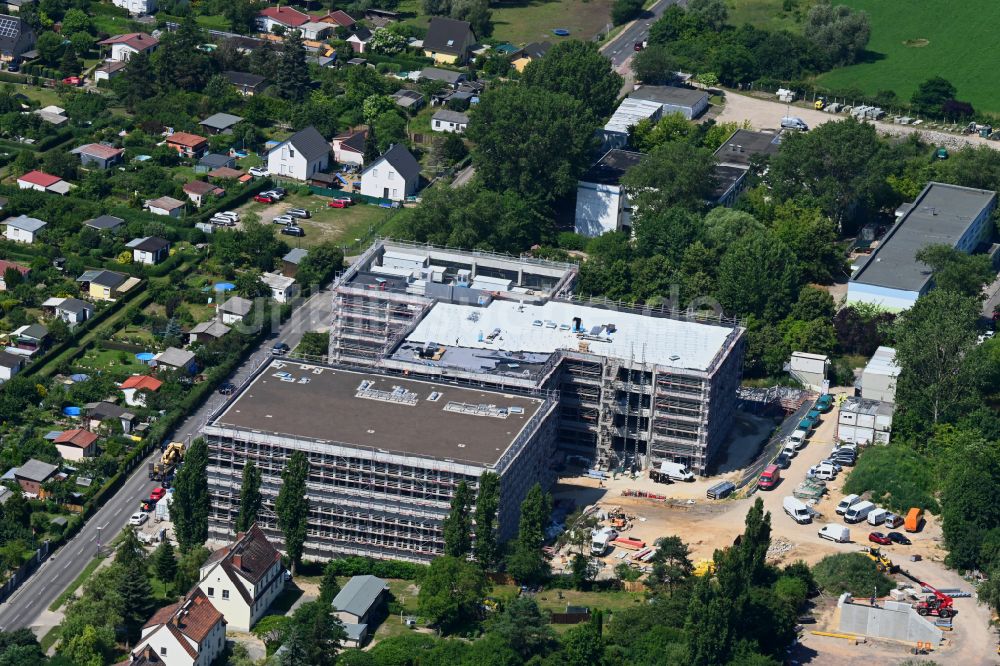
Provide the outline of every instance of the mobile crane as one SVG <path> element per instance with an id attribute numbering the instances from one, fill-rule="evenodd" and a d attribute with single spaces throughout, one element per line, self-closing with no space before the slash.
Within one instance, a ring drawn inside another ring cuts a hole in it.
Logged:
<path id="1" fill-rule="evenodd" d="M 148 475 L 150 480 L 164 481 L 183 459 L 185 448 L 183 442 L 170 442 L 164 450 L 158 463 L 148 463 Z"/>
<path id="2" fill-rule="evenodd" d="M 953 598 L 937 589 L 925 582 L 921 581 L 902 569 L 901 574 L 920 585 L 922 590 L 927 589 L 935 598 L 924 601 L 920 601 L 914 605 L 914 609 L 922 616 L 933 616 L 946 619 L 954 616 L 957 611 L 953 608 L 954 602 Z"/>

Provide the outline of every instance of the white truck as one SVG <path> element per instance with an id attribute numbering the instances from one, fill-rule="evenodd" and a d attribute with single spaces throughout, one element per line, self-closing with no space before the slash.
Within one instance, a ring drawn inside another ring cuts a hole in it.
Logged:
<path id="1" fill-rule="evenodd" d="M 695 478 L 694 474 L 688 470 L 686 466 L 680 463 L 668 462 L 661 462 L 659 469 L 650 470 L 650 478 L 654 481 L 664 482 L 673 481 L 693 481 Z"/>
<path id="2" fill-rule="evenodd" d="M 612 541 L 619 535 L 613 528 L 604 528 L 592 531 L 591 551 L 591 555 L 599 557 L 603 556 L 607 551 Z"/>
<path id="3" fill-rule="evenodd" d="M 785 497 L 783 500 L 783 510 L 798 523 L 805 524 L 812 522 L 812 517 L 811 513 L 806 505 L 798 499 L 794 497 Z"/>

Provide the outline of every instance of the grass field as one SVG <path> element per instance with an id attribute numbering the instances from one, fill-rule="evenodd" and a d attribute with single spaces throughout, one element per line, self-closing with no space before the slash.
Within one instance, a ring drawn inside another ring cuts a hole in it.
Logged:
<path id="1" fill-rule="evenodd" d="M 241 207 L 240 212 L 254 212 L 261 216 L 262 221 L 269 223 L 277 215 L 282 213 L 289 208 L 302 208 L 307 210 L 313 215 L 310 219 L 299 220 L 299 224 L 305 231 L 305 237 L 280 236 L 289 246 L 307 248 L 329 241 L 341 245 L 354 243 L 356 238 L 365 238 L 372 229 L 376 231 L 391 214 L 389 210 L 376 206 L 359 203 L 344 209 L 328 208 L 328 197 L 292 194 L 279 203 L 270 205 L 251 202 Z M 276 225 L 275 232 L 279 231 Z"/>
<path id="2" fill-rule="evenodd" d="M 1000 85 L 1000 54 L 990 46 L 995 38 L 995 26 L 1000 20 L 1000 4 L 989 2 L 955 2 L 948 0 L 842 0 L 845 4 L 868 12 L 871 18 L 872 33 L 868 48 L 873 55 L 871 61 L 832 71 L 819 77 L 819 83 L 829 88 L 856 88 L 868 93 L 875 93 L 879 90 L 894 90 L 901 100 L 908 100 L 920 82 L 935 76 L 941 76 L 956 86 L 958 99 L 972 103 L 976 110 L 1000 112 L 1000 98 L 995 94 Z"/>
<path id="3" fill-rule="evenodd" d="M 735 26 L 741 26 L 748 23 L 757 27 L 771 30 L 786 29 L 796 33 L 801 32 L 801 25 L 812 4 L 812 0 L 798 0 L 790 11 L 784 11 L 784 0 L 725 0 L 729 11 L 729 23 Z"/>

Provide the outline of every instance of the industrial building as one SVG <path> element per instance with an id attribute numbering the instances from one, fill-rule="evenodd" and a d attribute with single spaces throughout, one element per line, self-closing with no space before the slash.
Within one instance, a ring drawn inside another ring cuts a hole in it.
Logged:
<path id="1" fill-rule="evenodd" d="M 643 468 L 664 461 L 681 462 L 704 475 L 726 440 L 732 422 L 744 351 L 744 328 L 720 315 L 696 316 L 664 308 L 635 308 L 611 302 L 584 301 L 573 296 L 577 265 L 379 240 L 336 281 L 328 363 L 359 366 L 438 381 L 467 382 L 501 391 L 516 389 L 558 396 L 557 437 L 559 447 L 590 459 L 596 467 L 607 469 Z"/>
<path id="2" fill-rule="evenodd" d="M 724 206 L 731 206 L 747 185 L 747 176 L 755 158 L 767 158 L 777 153 L 780 149 L 782 133 L 762 132 L 745 129 L 738 129 L 715 152 L 716 165 L 713 171 L 715 186 L 711 198 L 711 203 Z"/>
<path id="3" fill-rule="evenodd" d="M 580 177 L 578 183 L 574 225 L 576 233 L 590 237 L 595 237 L 608 232 L 619 231 L 631 232 L 631 205 L 621 181 L 625 174 L 640 163 L 645 154 L 617 149 L 613 149 L 608 151 Z"/>
<path id="4" fill-rule="evenodd" d="M 926 247 L 943 244 L 970 254 L 993 236 L 992 214 L 997 202 L 996 192 L 930 182 L 850 278 L 846 302 L 875 304 L 886 310 L 899 311 L 909 309 L 919 297 L 931 289 L 933 281 L 929 267 L 916 260 L 917 253 Z"/>

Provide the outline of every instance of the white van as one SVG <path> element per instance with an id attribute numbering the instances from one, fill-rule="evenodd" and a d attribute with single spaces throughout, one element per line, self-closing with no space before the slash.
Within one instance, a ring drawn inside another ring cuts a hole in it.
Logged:
<path id="1" fill-rule="evenodd" d="M 841 543 L 846 543 L 850 542 L 850 532 L 848 528 L 844 526 L 835 524 L 828 524 L 818 531 L 818 537 Z"/>
<path id="2" fill-rule="evenodd" d="M 785 443 L 782 453 L 790 459 L 794 458 L 797 454 L 797 449 L 794 444 L 789 441 Z"/>
<path id="3" fill-rule="evenodd" d="M 860 501 L 860 497 L 855 494 L 851 494 L 844 497 L 836 508 L 836 513 L 839 515 L 844 515 L 852 506 Z"/>
<path id="4" fill-rule="evenodd" d="M 783 507 L 786 514 L 793 518 L 797 523 L 804 524 L 810 523 L 812 519 L 811 513 L 806 505 L 798 499 L 791 496 L 783 498 Z"/>
<path id="5" fill-rule="evenodd" d="M 808 131 L 808 126 L 801 118 L 790 116 L 786 116 L 781 119 L 781 129 L 790 129 L 802 131 Z"/>
<path id="6" fill-rule="evenodd" d="M 659 471 L 661 475 L 665 476 L 672 480 L 685 481 L 693 481 L 696 477 L 690 472 L 684 464 L 663 461 L 661 463 Z"/>
<path id="7" fill-rule="evenodd" d="M 845 522 L 852 523 L 858 523 L 866 520 L 868 516 L 876 507 L 871 501 L 865 501 L 852 505 L 844 515 Z"/>
<path id="8" fill-rule="evenodd" d="M 867 518 L 867 522 L 871 525 L 880 525 L 885 521 L 887 514 L 886 510 L 881 508 L 876 508 L 870 512 Z"/>
<path id="9" fill-rule="evenodd" d="M 837 471 L 832 465 L 819 463 L 810 468 L 808 472 L 808 476 L 822 480 L 827 481 L 835 479 L 837 475 Z"/>
<path id="10" fill-rule="evenodd" d="M 805 446 L 808 434 L 807 431 L 801 429 L 797 429 L 790 435 L 788 442 L 794 446 L 797 451 Z"/>

